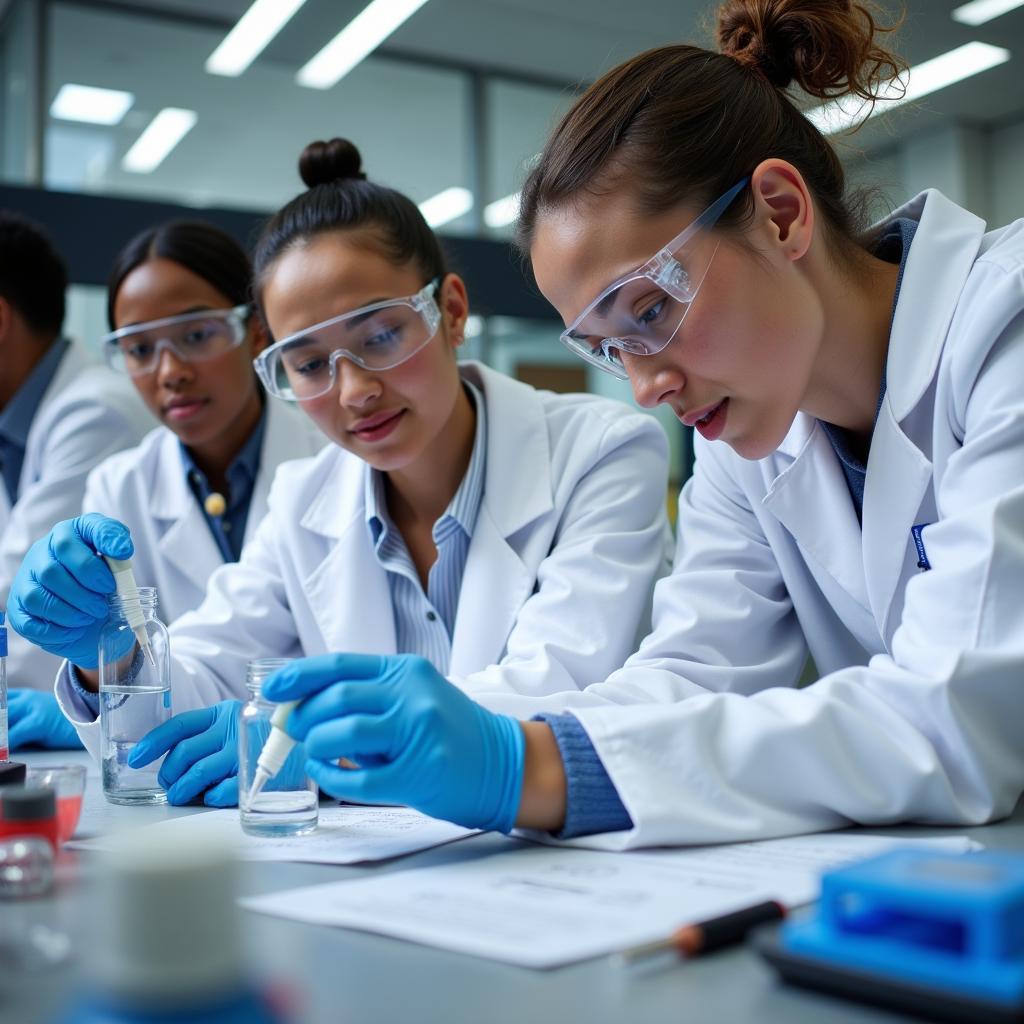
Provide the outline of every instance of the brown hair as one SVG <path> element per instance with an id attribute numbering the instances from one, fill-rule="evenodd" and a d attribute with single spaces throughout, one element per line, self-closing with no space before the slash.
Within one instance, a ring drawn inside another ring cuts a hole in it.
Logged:
<path id="1" fill-rule="evenodd" d="M 528 251 L 540 212 L 583 197 L 602 195 L 626 180 L 643 214 L 660 213 L 689 198 L 698 209 L 708 205 L 770 157 L 786 160 L 802 173 L 833 242 L 848 254 L 860 229 L 858 205 L 847 200 L 843 169 L 833 148 L 784 91 L 793 83 L 820 100 L 851 94 L 873 103 L 882 84 L 906 68 L 901 59 L 876 45 L 875 33 L 893 29 L 878 25 L 876 7 L 867 0 L 728 0 L 717 9 L 718 53 L 690 45 L 665 46 L 642 53 L 607 73 L 585 92 L 557 126 L 523 188 L 517 241 L 522 251 Z M 720 219 L 721 227 L 741 226 L 754 210 L 750 193 L 745 191 Z"/>

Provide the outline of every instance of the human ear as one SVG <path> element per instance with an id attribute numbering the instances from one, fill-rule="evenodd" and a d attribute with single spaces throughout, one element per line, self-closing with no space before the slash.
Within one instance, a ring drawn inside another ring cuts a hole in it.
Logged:
<path id="1" fill-rule="evenodd" d="M 248 335 L 250 343 L 252 358 L 257 356 L 269 345 L 269 337 L 267 329 L 262 317 L 258 312 L 254 311 L 249 317 L 248 326 Z"/>
<path id="2" fill-rule="evenodd" d="M 751 175 L 751 188 L 754 199 L 756 220 L 766 226 L 772 242 L 787 260 L 795 261 L 804 256 L 810 246 L 814 231 L 815 213 L 809 190 L 800 172 L 788 162 L 777 159 L 768 159 L 760 163 Z"/>
<path id="3" fill-rule="evenodd" d="M 447 336 L 455 348 L 463 343 L 466 322 L 469 313 L 468 298 L 466 287 L 460 276 L 450 273 L 445 276 L 440 289 L 438 304 L 442 314 L 442 322 Z"/>

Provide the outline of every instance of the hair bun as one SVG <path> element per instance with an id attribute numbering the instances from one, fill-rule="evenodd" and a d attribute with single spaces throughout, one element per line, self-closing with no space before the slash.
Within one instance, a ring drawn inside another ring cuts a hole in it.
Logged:
<path id="1" fill-rule="evenodd" d="M 897 25 L 883 26 L 876 21 L 877 7 L 868 0 L 728 0 L 717 11 L 717 36 L 721 52 L 760 72 L 775 88 L 784 89 L 794 82 L 810 95 L 824 99 L 851 93 L 871 102 L 877 96 L 880 86 L 904 70 L 906 65 L 897 57 L 874 43 L 875 32 L 892 32 Z"/>
<path id="2" fill-rule="evenodd" d="M 362 160 L 358 148 L 347 139 L 334 138 L 329 141 L 315 141 L 306 146 L 299 159 L 299 169 L 300 175 L 307 188 L 349 179 L 366 180 L 366 175 L 362 170 Z"/>

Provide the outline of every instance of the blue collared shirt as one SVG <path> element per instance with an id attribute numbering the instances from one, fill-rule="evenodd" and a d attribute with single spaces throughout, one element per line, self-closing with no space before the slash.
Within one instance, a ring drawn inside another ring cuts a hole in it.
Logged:
<path id="1" fill-rule="evenodd" d="M 482 498 L 486 465 L 486 411 L 482 393 L 470 382 L 464 382 L 476 410 L 476 425 L 472 455 L 464 477 L 446 510 L 433 526 L 432 533 L 438 556 L 430 570 L 425 593 L 403 537 L 391 520 L 387 511 L 384 475 L 366 466 L 366 522 L 378 562 L 386 572 L 390 591 L 398 652 L 425 656 L 442 675 L 449 671 L 452 637 L 465 565 Z"/>
<path id="2" fill-rule="evenodd" d="M 240 557 L 255 484 L 259 469 L 262 445 L 266 422 L 265 407 L 260 418 L 251 434 L 229 466 L 226 472 L 229 493 L 225 496 L 226 512 L 219 516 L 210 515 L 206 509 L 206 500 L 213 492 L 204 473 L 196 464 L 184 444 L 180 445 L 182 461 L 187 480 L 225 562 L 236 562 Z"/>
<path id="3" fill-rule="evenodd" d="M 58 338 L 50 346 L 11 399 L 0 413 L 0 472 L 12 505 L 17 502 L 19 495 L 19 482 L 26 452 L 29 431 L 44 394 L 56 373 L 61 360 L 70 343 L 67 339 Z"/>

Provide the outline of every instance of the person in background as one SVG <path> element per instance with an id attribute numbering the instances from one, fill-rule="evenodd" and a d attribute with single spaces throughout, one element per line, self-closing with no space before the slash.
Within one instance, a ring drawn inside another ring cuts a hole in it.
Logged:
<path id="1" fill-rule="evenodd" d="M 66 267 L 44 231 L 15 212 L 0 209 L 0 608 L 7 607 L 12 578 L 32 542 L 56 523 L 80 511 L 88 473 L 106 457 L 137 443 L 154 422 L 128 382 L 93 361 L 82 346 L 61 336 L 68 280 Z M 8 672 L 11 687 L 23 688 L 21 693 L 49 690 L 60 660 L 12 634 L 9 639 Z M 25 698 L 16 692 L 12 702 L 12 743 L 23 743 L 23 731 L 16 727 Z M 65 727 L 58 729 L 62 742 L 79 745 L 75 735 Z"/>
<path id="2" fill-rule="evenodd" d="M 160 424 L 136 447 L 109 457 L 89 474 L 81 509 L 119 518 L 137 541 L 133 564 L 138 585 L 157 587 L 161 617 L 170 622 L 201 603 L 209 577 L 218 566 L 238 560 L 242 547 L 264 516 L 273 475 L 281 461 L 315 454 L 327 441 L 308 418 L 282 403 L 268 403 L 251 362 L 267 341 L 263 325 L 250 304 L 251 263 L 239 244 L 220 229 L 201 222 L 173 221 L 146 230 L 130 241 L 115 259 L 108 286 L 108 317 L 112 332 L 101 342 L 108 365 L 133 385 Z M 51 693 L 14 689 L 10 699 L 12 749 L 29 744 L 52 746 L 81 744 Z"/>
<path id="3" fill-rule="evenodd" d="M 355 651 L 416 654 L 467 694 L 483 688 L 538 695 L 582 687 L 620 665 L 644 627 L 652 588 L 666 561 L 667 441 L 654 418 L 604 398 L 541 392 L 476 363 L 457 363 L 470 304 L 462 280 L 447 269 L 440 243 L 410 198 L 366 179 L 356 147 L 341 139 L 309 145 L 299 164 L 307 189 L 271 219 L 256 249 L 254 293 L 275 340 L 256 360 L 262 380 L 278 401 L 296 403 L 333 442 L 317 458 L 284 465 L 277 474 L 267 515 L 239 562 L 214 572 L 203 603 L 171 627 L 175 716 L 136 745 L 129 763 L 140 766 L 167 752 L 158 776 L 172 802 L 234 803 L 237 798 L 237 705 L 248 659 Z M 17 585 L 22 610 L 11 625 L 70 660 L 56 684 L 61 705 L 90 747 L 98 740 L 95 658 L 99 599 L 114 583 L 96 551 L 122 557 L 133 550 L 128 530 L 111 518 L 88 516 L 59 526 L 27 555 Z M 46 611 L 57 592 L 75 611 L 73 627 Z"/>
<path id="4" fill-rule="evenodd" d="M 541 288 L 567 324 L 563 341 L 588 361 L 629 379 L 641 404 L 665 403 L 698 433 L 696 471 L 681 493 L 677 564 L 656 590 L 653 631 L 621 671 L 578 692 L 529 699 L 475 688 L 472 700 L 420 657 L 334 653 L 294 662 L 263 683 L 270 701 L 301 700 L 287 722 L 321 788 L 342 799 L 405 804 L 470 827 L 533 827 L 604 848 L 751 840 L 861 824 L 982 824 L 1010 814 L 1024 790 L 1024 717 L 1020 709 L 1024 637 L 1024 219 L 997 230 L 931 189 L 866 231 L 853 216 L 836 152 L 786 91 L 794 83 L 813 96 L 876 97 L 901 62 L 878 44 L 867 4 L 810 0 L 731 0 L 719 11 L 719 53 L 688 45 L 658 48 L 615 68 L 588 90 L 558 126 L 524 187 L 519 231 Z M 809 652 L 821 676 L 807 687 L 796 686 Z"/>

